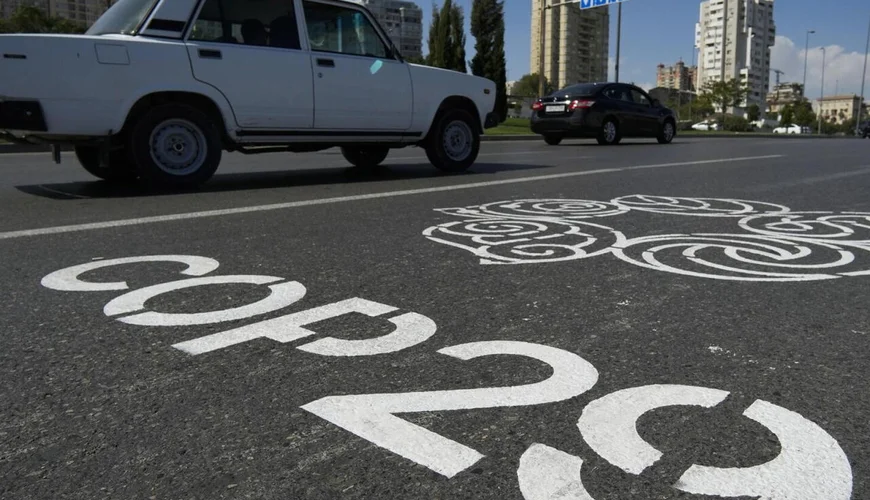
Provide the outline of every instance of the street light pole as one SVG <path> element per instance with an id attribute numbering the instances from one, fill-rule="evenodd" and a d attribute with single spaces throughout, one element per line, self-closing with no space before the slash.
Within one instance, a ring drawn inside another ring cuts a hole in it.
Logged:
<path id="1" fill-rule="evenodd" d="M 816 32 L 813 30 L 807 30 L 806 34 L 805 51 L 805 60 L 803 80 L 803 88 L 802 90 L 805 96 L 806 94 L 806 81 L 807 69 L 808 51 L 808 47 L 809 35 Z"/>
<path id="2" fill-rule="evenodd" d="M 619 82 L 620 55 L 621 43 L 621 35 L 622 13 L 622 4 L 621 1 L 618 5 L 618 12 L 617 35 L 616 60 L 615 61 L 615 81 Z"/>
<path id="3" fill-rule="evenodd" d="M 538 93 L 539 97 L 544 97 L 544 80 L 545 36 L 545 17 L 546 11 L 550 8 L 547 4 L 547 0 L 541 0 L 540 19 L 540 34 L 539 47 L 540 51 L 539 72 L 539 86 Z"/>
<path id="4" fill-rule="evenodd" d="M 819 102 L 818 127 L 818 134 L 821 135 L 822 117 L 823 106 L 824 92 L 824 83 L 825 65 L 826 53 L 825 46 L 821 48 L 823 54 L 822 69 L 821 90 L 821 94 Z"/>
<path id="5" fill-rule="evenodd" d="M 868 23 L 868 29 L 867 40 L 865 50 L 864 64 L 862 74 L 861 93 L 861 97 L 859 103 L 858 117 L 856 120 L 856 127 L 855 131 L 857 136 L 859 130 L 862 114 L 864 107 L 864 92 L 865 82 L 867 70 L 868 54 L 870 54 L 870 23 Z"/>

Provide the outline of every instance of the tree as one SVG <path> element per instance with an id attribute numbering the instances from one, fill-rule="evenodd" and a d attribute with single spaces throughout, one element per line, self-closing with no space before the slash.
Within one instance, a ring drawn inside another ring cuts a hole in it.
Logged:
<path id="1" fill-rule="evenodd" d="M 747 107 L 747 119 L 752 122 L 759 120 L 760 116 L 760 107 L 756 104 L 752 104 Z"/>
<path id="2" fill-rule="evenodd" d="M 513 85 L 512 95 L 518 97 L 534 97 L 538 96 L 539 77 L 537 73 L 532 73 L 523 76 Z M 555 90 L 545 77 L 544 82 L 545 94 L 551 93 Z"/>
<path id="3" fill-rule="evenodd" d="M 507 116 L 506 73 L 506 60 L 504 44 L 505 28 L 503 2 L 498 0 L 474 0 L 472 5 L 471 24 L 471 32 L 475 39 L 475 55 L 471 62 L 471 70 L 474 75 L 480 76 L 493 80 L 496 84 L 496 94 L 495 111 L 503 122 Z"/>
<path id="4" fill-rule="evenodd" d="M 404 56 L 404 58 L 408 63 L 425 65 L 426 63 L 426 58 L 421 56 L 415 56 L 417 55 L 413 56 Z"/>
<path id="5" fill-rule="evenodd" d="M 794 104 L 794 123 L 801 126 L 811 126 L 817 123 L 817 117 L 809 101 L 801 101 Z"/>
<path id="6" fill-rule="evenodd" d="M 704 86 L 703 91 L 710 103 L 721 109 L 721 122 L 724 123 L 726 113 L 728 107 L 732 107 L 739 106 L 747 94 L 747 90 L 744 84 L 740 81 L 732 78 L 726 81 L 713 81 L 707 82 Z"/>
<path id="7" fill-rule="evenodd" d="M 780 116 L 780 124 L 784 126 L 791 126 L 794 122 L 794 109 L 792 105 L 787 105 L 782 108 Z"/>
<path id="8" fill-rule="evenodd" d="M 466 73 L 465 49 L 464 21 L 461 7 L 453 4 L 452 0 L 445 0 L 439 12 L 434 5 L 429 34 L 429 53 L 426 61 L 430 66 L 453 70 Z"/>
<path id="9" fill-rule="evenodd" d="M 4 21 L 0 20 L 0 33 L 60 33 L 79 34 L 83 33 L 88 29 L 84 25 L 59 17 L 50 17 L 44 10 L 31 6 L 20 6 L 12 15 L 9 19 Z"/>

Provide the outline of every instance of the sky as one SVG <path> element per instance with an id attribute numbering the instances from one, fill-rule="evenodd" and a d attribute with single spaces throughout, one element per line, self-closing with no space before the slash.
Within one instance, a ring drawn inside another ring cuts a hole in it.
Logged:
<path id="1" fill-rule="evenodd" d="M 774 20 L 777 31 L 775 46 L 771 49 L 772 68 L 784 71 L 780 82 L 803 82 L 804 53 L 806 30 L 815 30 L 815 34 L 810 35 L 807 62 L 807 97 L 820 96 L 822 80 L 822 47 L 825 47 L 824 95 L 850 93 L 860 94 L 861 80 L 870 14 L 870 0 L 842 0 L 831 2 L 832 8 L 819 8 L 819 4 L 829 4 L 818 0 L 776 0 L 774 8 Z M 694 29 L 699 17 L 701 0 L 670 0 L 666 2 L 649 0 L 626 0 L 623 4 L 620 80 L 630 81 L 645 88 L 655 87 L 656 67 L 659 63 L 670 65 L 681 59 L 690 64 L 693 59 Z M 508 80 L 516 80 L 529 72 L 531 17 L 531 0 L 505 0 L 506 48 Z M 469 32 L 472 0 L 453 0 L 464 8 L 467 40 L 466 53 L 468 61 L 474 56 L 474 39 Z M 424 52 L 428 51 L 426 44 L 433 3 L 440 7 L 444 0 L 414 0 L 424 11 Z M 610 51 L 611 67 L 609 78 L 614 78 L 613 66 L 616 50 L 617 6 L 609 6 L 611 19 Z M 865 96 L 870 96 L 870 68 L 868 68 Z M 776 75 L 771 73 L 771 83 Z"/>

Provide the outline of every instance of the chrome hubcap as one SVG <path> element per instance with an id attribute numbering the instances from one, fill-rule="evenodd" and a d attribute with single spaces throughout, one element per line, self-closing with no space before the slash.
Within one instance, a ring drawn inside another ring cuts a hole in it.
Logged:
<path id="1" fill-rule="evenodd" d="M 471 129 L 467 123 L 458 120 L 450 123 L 446 128 L 443 137 L 443 145 L 445 153 L 451 160 L 458 161 L 463 161 L 470 155 L 473 147 L 473 134 Z"/>
<path id="2" fill-rule="evenodd" d="M 170 119 L 155 127 L 150 137 L 150 150 L 151 158 L 160 169 L 168 174 L 181 176 L 190 174 L 200 169 L 206 160 L 207 142 L 205 136 L 201 129 L 189 121 L 180 119 Z"/>
<path id="3" fill-rule="evenodd" d="M 607 122 L 604 127 L 605 136 L 606 142 L 613 142 L 616 137 L 616 125 L 612 122 Z"/>
<path id="4" fill-rule="evenodd" d="M 670 123 L 666 123 L 664 127 L 664 135 L 665 139 L 669 141 L 673 138 L 674 132 L 673 127 Z"/>

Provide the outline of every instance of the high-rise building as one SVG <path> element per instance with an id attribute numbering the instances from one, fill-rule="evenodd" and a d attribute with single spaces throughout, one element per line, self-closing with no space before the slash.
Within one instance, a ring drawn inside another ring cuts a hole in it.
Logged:
<path id="1" fill-rule="evenodd" d="M 610 30 L 609 7 L 600 7 L 581 10 L 576 4 L 569 4 L 558 7 L 547 9 L 544 14 L 544 75 L 555 88 L 561 88 L 579 82 L 597 82 L 606 81 L 608 77 L 609 36 Z M 540 23 L 542 0 L 532 0 L 530 72 L 538 74 L 541 60 L 540 42 L 541 38 Z"/>
<path id="2" fill-rule="evenodd" d="M 41 9 L 52 17 L 58 17 L 70 20 L 89 27 L 117 0 L 1 0 L 0 5 L 0 18 L 9 18 L 20 6 L 33 6 Z"/>
<path id="3" fill-rule="evenodd" d="M 695 45 L 699 52 L 697 85 L 701 90 L 707 82 L 736 79 L 744 83 L 748 91 L 743 107 L 754 103 L 764 109 L 765 98 L 770 86 L 770 49 L 775 43 L 774 0 L 707 0 L 701 3 L 699 21 L 696 25 Z"/>
<path id="4" fill-rule="evenodd" d="M 681 91 L 695 91 L 695 86 L 696 66 L 686 66 L 682 61 L 678 61 L 674 66 L 666 66 L 660 63 L 657 67 L 657 81 L 656 86 L 662 88 L 673 89 Z"/>
<path id="5" fill-rule="evenodd" d="M 415 2 L 402 0 L 351 0 L 368 8 L 376 18 L 383 28 L 387 31 L 393 42 L 399 49 L 404 57 L 422 57 L 422 40 L 423 24 L 422 20 L 423 14 L 422 10 Z"/>

